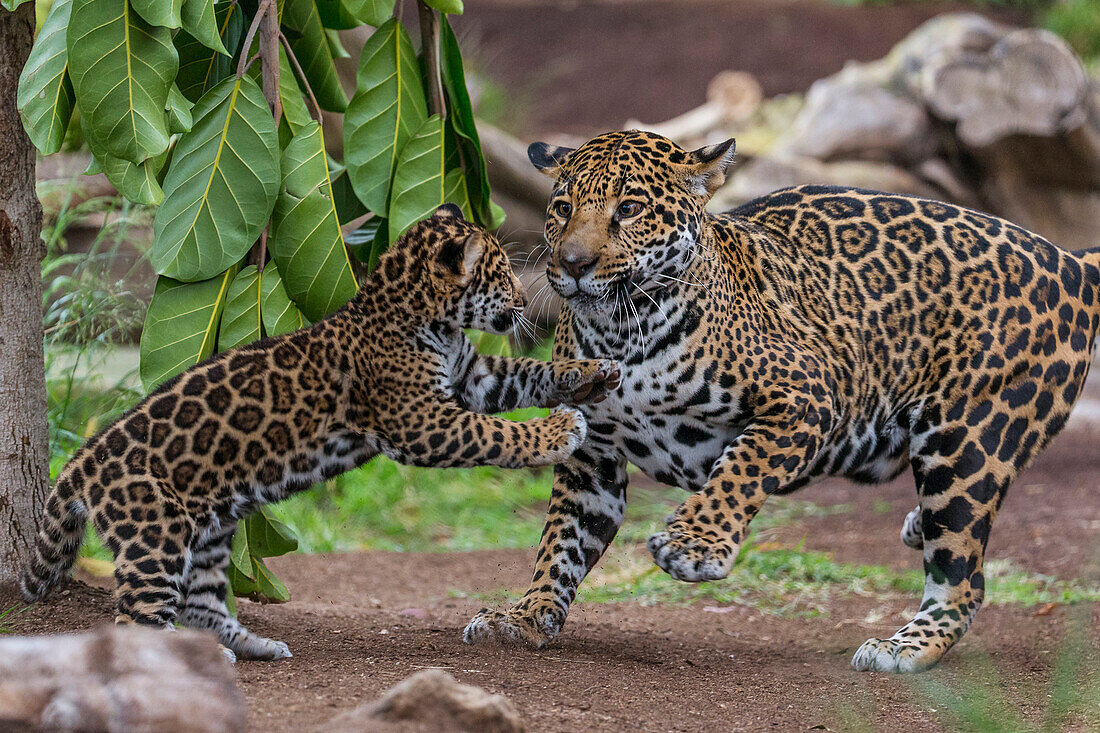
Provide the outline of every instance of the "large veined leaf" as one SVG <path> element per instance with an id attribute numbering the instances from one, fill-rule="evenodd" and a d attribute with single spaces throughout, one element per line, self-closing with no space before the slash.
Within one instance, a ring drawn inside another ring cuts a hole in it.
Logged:
<path id="1" fill-rule="evenodd" d="M 444 149 L 443 122 L 439 115 L 432 115 L 421 126 L 401 150 L 395 171 L 389 211 L 389 239 L 390 245 L 414 224 L 429 215 L 440 205 L 446 201 L 446 173 Z"/>
<path id="2" fill-rule="evenodd" d="M 170 148 L 164 152 L 135 165 L 129 161 L 115 157 L 105 152 L 94 138 L 86 135 L 86 141 L 93 155 L 93 160 L 85 174 L 102 173 L 120 194 L 131 201 L 142 204 L 155 205 L 163 202 L 164 196 L 158 177 L 168 157 Z"/>
<path id="3" fill-rule="evenodd" d="M 269 243 L 271 254 L 278 266 L 286 292 L 310 321 L 316 321 L 345 303 L 355 294 L 357 287 L 335 210 L 322 131 L 319 123 L 313 122 L 289 143 L 283 153 L 283 184 L 272 222 L 273 231 Z"/>
<path id="4" fill-rule="evenodd" d="M 182 27 L 190 36 L 217 53 L 229 55 L 221 38 L 219 25 L 215 9 L 214 0 L 183 0 L 182 13 Z"/>
<path id="5" fill-rule="evenodd" d="M 292 531 L 284 524 L 275 519 L 264 507 L 241 522 L 234 538 L 228 575 L 234 593 L 240 595 L 261 596 L 270 601 L 285 602 L 290 596 L 284 584 L 267 567 L 262 558 L 282 555 L 297 549 L 298 543 Z"/>
<path id="6" fill-rule="evenodd" d="M 179 55 L 179 70 L 176 81 L 183 94 L 192 101 L 196 101 L 230 73 L 230 57 L 211 49 L 206 43 L 189 33 L 188 14 L 189 5 L 185 5 L 184 29 L 177 34 L 175 40 Z M 214 8 L 216 29 L 219 40 L 227 49 L 235 50 L 243 34 L 243 15 L 238 3 L 218 3 Z M 202 0 L 189 0 L 196 3 Z"/>
<path id="7" fill-rule="evenodd" d="M 21 5 L 30 0 L 2 0 L 1 5 L 8 10 L 13 12 Z"/>
<path id="8" fill-rule="evenodd" d="M 249 77 L 230 76 L 205 95 L 194 108 L 194 128 L 180 139 L 164 184 L 166 197 L 154 219 L 154 243 L 149 258 L 156 272 L 183 281 L 205 280 L 240 260 L 260 235 L 273 209 L 280 182 L 278 134 L 266 100 L 256 82 Z"/>
<path id="9" fill-rule="evenodd" d="M 368 213 L 366 208 L 355 194 L 350 182 L 346 168 L 338 172 L 330 167 L 331 185 L 338 219 L 343 225 Z"/>
<path id="10" fill-rule="evenodd" d="M 367 264 L 369 270 L 373 270 L 377 265 L 380 257 L 388 247 L 387 222 L 383 217 L 373 217 L 362 225 L 345 236 L 345 240 L 355 257 L 360 261 Z"/>
<path id="11" fill-rule="evenodd" d="M 145 21 L 154 26 L 162 26 L 174 29 L 181 27 L 181 8 L 184 0 L 130 0 L 131 6 Z"/>
<path id="12" fill-rule="evenodd" d="M 261 303 L 262 302 L 260 273 L 255 265 L 249 265 L 238 272 L 228 289 L 218 337 L 218 346 L 222 351 L 259 340 L 263 335 Z"/>
<path id="13" fill-rule="evenodd" d="M 288 333 L 305 327 L 307 323 L 301 312 L 287 294 L 276 263 L 269 261 L 261 274 L 261 307 L 264 332 L 272 336 Z"/>
<path id="14" fill-rule="evenodd" d="M 321 107 L 334 112 L 344 112 L 349 102 L 337 75 L 330 46 L 320 19 L 314 0 L 285 0 L 282 19 L 287 27 L 297 32 L 297 36 L 290 39 L 290 45 Z"/>
<path id="15" fill-rule="evenodd" d="M 485 160 L 477 131 L 471 102 L 466 87 L 462 56 L 454 33 L 445 15 L 441 20 L 440 44 L 441 76 L 446 94 L 449 113 L 447 123 L 453 130 L 462 154 L 471 208 L 477 221 L 490 228 L 498 227 L 503 221 L 502 211 L 490 201 L 490 184 Z"/>
<path id="16" fill-rule="evenodd" d="M 150 390 L 158 384 L 210 356 L 216 344 L 218 328 L 227 292 L 236 272 L 235 267 L 209 280 L 193 283 L 183 283 L 163 276 L 158 279 L 145 321 L 140 342 L 140 376 L 145 390 Z"/>
<path id="17" fill-rule="evenodd" d="M 444 13 L 453 14 L 462 14 L 464 9 L 462 0 L 424 0 L 425 4 Z"/>
<path id="18" fill-rule="evenodd" d="M 353 14 L 348 3 L 338 0 L 316 0 L 316 6 L 322 25 L 328 29 L 345 30 L 355 28 L 362 24 L 362 21 Z"/>
<path id="19" fill-rule="evenodd" d="M 149 26 L 132 8 L 128 0 L 73 0 L 67 35 L 69 71 L 85 123 L 86 136 L 94 136 L 106 153 L 137 164 L 164 151 L 170 142 L 165 108 L 170 85 L 177 73 L 178 59 L 169 28 Z"/>
<path id="20" fill-rule="evenodd" d="M 17 104 L 25 129 L 36 148 L 43 154 L 52 154 L 60 150 L 71 117 L 74 100 L 74 91 L 68 75 L 68 52 L 66 46 L 66 33 L 72 6 L 72 0 L 56 0 L 51 7 L 20 76 L 17 97 Z"/>
<path id="21" fill-rule="evenodd" d="M 345 160 L 352 185 L 360 200 L 372 211 L 383 216 L 388 211 L 389 193 L 399 152 L 427 117 L 425 96 L 417 59 L 407 32 L 395 18 L 378 28 L 363 47 L 357 74 L 357 90 L 348 108 L 344 124 Z"/>

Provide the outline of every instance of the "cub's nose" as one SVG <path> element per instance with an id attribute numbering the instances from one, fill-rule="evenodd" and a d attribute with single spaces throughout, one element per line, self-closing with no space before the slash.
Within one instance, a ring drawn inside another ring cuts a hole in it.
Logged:
<path id="1" fill-rule="evenodd" d="M 571 277 L 578 280 L 585 274 L 593 269 L 599 260 L 599 256 L 592 254 L 567 254 L 562 256 L 561 261 L 561 265 Z"/>

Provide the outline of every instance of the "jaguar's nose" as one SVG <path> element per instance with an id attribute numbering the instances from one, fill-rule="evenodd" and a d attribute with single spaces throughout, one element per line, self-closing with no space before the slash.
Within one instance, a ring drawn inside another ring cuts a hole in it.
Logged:
<path id="1" fill-rule="evenodd" d="M 577 280 L 594 268 L 599 259 L 599 255 L 583 254 L 566 254 L 561 259 L 561 265 L 570 276 Z"/>

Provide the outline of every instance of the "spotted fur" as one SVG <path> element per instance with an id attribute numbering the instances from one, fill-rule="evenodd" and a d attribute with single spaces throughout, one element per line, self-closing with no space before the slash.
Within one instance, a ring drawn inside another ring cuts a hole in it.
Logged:
<path id="1" fill-rule="evenodd" d="M 171 628 L 174 622 L 214 632 L 226 648 L 245 658 L 272 659 L 291 655 L 285 644 L 253 635 L 226 611 L 226 570 L 237 521 L 259 508 L 362 464 L 380 453 L 406 464 L 440 467 L 490 465 L 509 467 L 545 465 L 566 459 L 585 437 L 585 422 L 577 411 L 563 407 L 546 418 L 517 423 L 483 414 L 530 406 L 601 399 L 617 378 L 616 366 L 606 360 L 545 362 L 478 355 L 460 328 L 505 332 L 524 303 L 522 289 L 497 241 L 463 218 L 456 207 L 445 206 L 393 245 L 350 303 L 310 328 L 218 354 L 160 386 L 142 402 L 82 447 L 61 472 L 46 503 L 46 514 L 33 561 L 22 578 L 27 601 L 39 600 L 72 566 L 88 517 L 115 558 L 117 620 Z"/>
<path id="2" fill-rule="evenodd" d="M 703 210 L 732 157 L 733 141 L 689 153 L 654 134 L 634 131 L 603 134 L 574 151 L 535 143 L 531 161 L 557 181 L 547 211 L 548 279 L 565 300 L 556 334 L 554 359 L 609 355 L 623 363 L 623 383 L 602 405 L 583 407 L 590 429 L 585 445 L 555 469 L 555 483 L 530 588 L 516 606 L 505 612 L 484 610 L 466 627 L 466 641 L 509 637 L 542 646 L 559 632 L 579 584 L 604 552 L 623 519 L 628 462 L 657 480 L 694 492 L 648 543 L 657 565 L 681 581 L 717 580 L 728 575 L 751 520 L 771 494 L 791 492 L 823 474 L 877 484 L 910 468 L 916 480 L 920 510 L 906 525 L 920 534 L 926 577 L 925 597 L 916 616 L 888 639 L 868 639 L 852 660 L 858 670 L 916 671 L 932 666 L 963 635 L 984 597 L 983 557 L 992 523 L 1010 483 L 1064 424 L 1089 371 L 1100 314 L 1100 252 L 1068 253 L 1005 220 L 931 200 L 845 188 L 806 186 L 778 191 L 719 216 Z"/>

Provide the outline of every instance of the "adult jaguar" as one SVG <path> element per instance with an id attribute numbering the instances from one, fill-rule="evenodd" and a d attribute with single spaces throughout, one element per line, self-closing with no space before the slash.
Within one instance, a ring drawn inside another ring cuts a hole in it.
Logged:
<path id="1" fill-rule="evenodd" d="M 720 216 L 703 209 L 735 154 L 733 140 L 688 152 L 654 133 L 630 131 L 602 134 L 573 151 L 536 142 L 528 151 L 533 164 L 557 181 L 548 208 L 545 234 L 552 251 L 547 277 L 566 301 L 556 330 L 554 359 L 616 357 L 624 367 L 622 384 L 603 404 L 583 406 L 589 427 L 587 442 L 555 471 L 555 480 L 531 586 L 518 604 L 504 613 L 483 609 L 464 630 L 468 643 L 501 637 L 542 646 L 559 633 L 579 584 L 603 553 L 623 520 L 628 461 L 659 481 L 694 492 L 647 543 L 658 565 L 679 581 L 711 581 L 728 575 L 751 520 L 771 494 L 791 492 L 822 475 L 841 475 L 865 482 L 884 482 L 912 466 L 920 510 L 906 526 L 920 532 L 927 583 L 919 613 L 890 638 L 866 640 L 851 660 L 855 669 L 906 672 L 931 667 L 963 635 L 984 597 L 983 558 L 990 527 L 1010 483 L 1065 422 L 1088 372 L 1100 315 L 1100 253 L 1071 254 L 997 217 L 928 200 L 852 189 L 806 186 L 778 191 Z"/>

